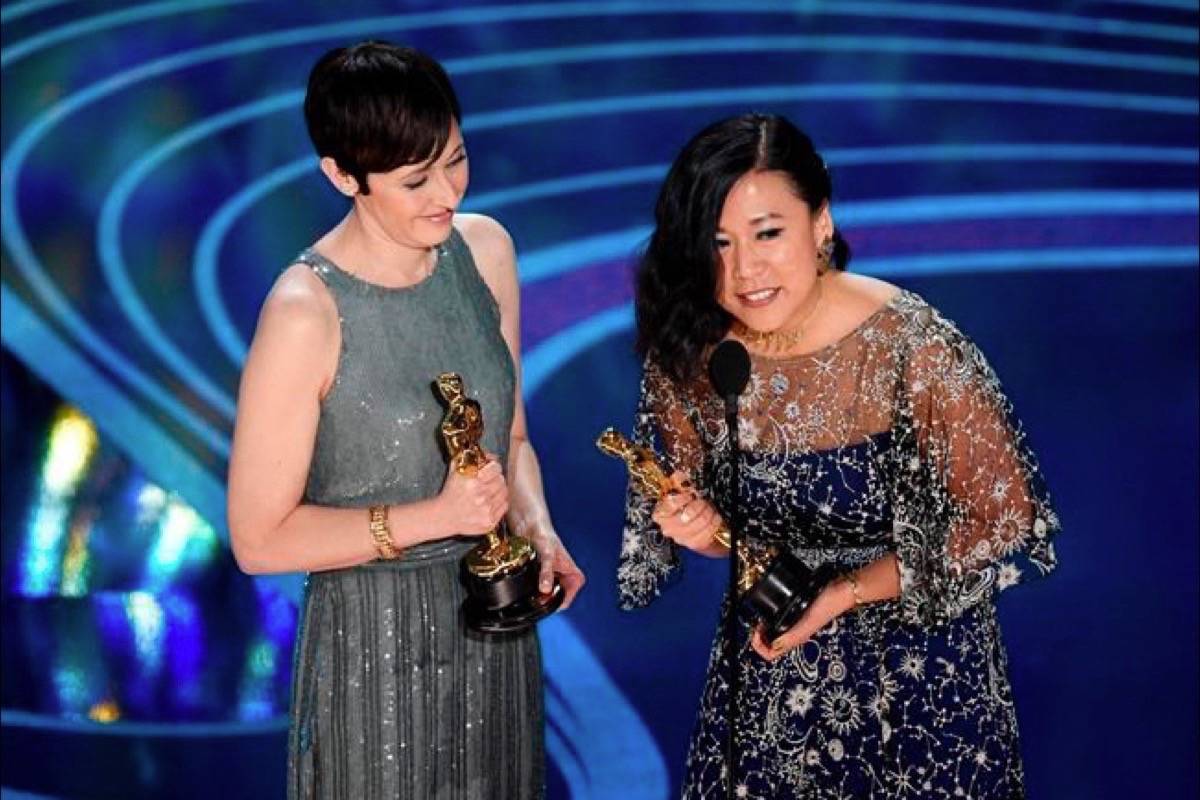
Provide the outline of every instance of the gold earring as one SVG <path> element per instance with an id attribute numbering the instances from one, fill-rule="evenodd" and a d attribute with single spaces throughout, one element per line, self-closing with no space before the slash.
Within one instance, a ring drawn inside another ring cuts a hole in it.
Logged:
<path id="1" fill-rule="evenodd" d="M 831 268 L 833 262 L 834 242 L 832 237 L 827 237 L 817 249 L 817 258 L 818 274 L 823 274 Z"/>

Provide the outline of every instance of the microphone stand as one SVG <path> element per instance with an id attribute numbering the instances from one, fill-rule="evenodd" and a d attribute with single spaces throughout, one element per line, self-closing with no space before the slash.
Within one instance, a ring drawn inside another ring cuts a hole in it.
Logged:
<path id="1" fill-rule="evenodd" d="M 725 417 L 728 433 L 731 495 L 729 499 L 730 541 L 728 590 L 729 606 L 726 622 L 726 656 L 729 666 L 730 677 L 727 707 L 727 721 L 728 725 L 726 747 L 727 777 L 727 800 L 735 800 L 737 751 L 735 726 L 738 694 L 740 689 L 740 671 L 737 659 L 738 551 L 742 526 L 740 496 L 740 469 L 737 395 L 725 395 Z"/>
<path id="2" fill-rule="evenodd" d="M 734 339 L 728 339 L 716 345 L 709 359 L 709 377 L 714 389 L 723 400 L 729 444 L 729 460 L 731 484 L 728 512 L 730 546 L 729 561 L 728 615 L 725 621 L 725 656 L 728 662 L 730 676 L 727 708 L 726 773 L 727 799 L 734 800 L 737 754 L 735 726 L 738 696 L 740 688 L 740 672 L 737 660 L 739 564 L 738 554 L 743 524 L 740 502 L 740 470 L 738 426 L 738 400 L 750 379 L 751 367 L 750 357 L 744 345 Z"/>

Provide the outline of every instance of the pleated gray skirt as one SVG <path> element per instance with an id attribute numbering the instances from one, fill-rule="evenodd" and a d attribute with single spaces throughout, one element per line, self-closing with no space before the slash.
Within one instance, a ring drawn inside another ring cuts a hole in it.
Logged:
<path id="1" fill-rule="evenodd" d="M 543 709 L 540 652 L 536 629 L 513 637 L 486 637 L 467 630 L 458 611 L 465 592 L 459 578 L 460 543 L 451 547 L 390 563 L 375 562 L 356 568 L 311 574 L 307 582 L 297 640 L 288 753 L 288 799 L 355 800 L 433 800 L 536 800 L 544 795 Z"/>

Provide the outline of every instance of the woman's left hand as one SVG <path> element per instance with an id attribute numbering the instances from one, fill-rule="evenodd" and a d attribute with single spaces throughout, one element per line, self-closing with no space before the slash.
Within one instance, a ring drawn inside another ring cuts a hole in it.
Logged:
<path id="1" fill-rule="evenodd" d="M 764 639 L 762 625 L 756 626 L 751 637 L 751 646 L 761 657 L 768 661 L 773 661 L 791 650 L 804 644 L 817 632 L 854 607 L 855 599 L 850 587 L 845 580 L 838 578 L 825 586 L 797 622 L 774 641 L 769 643 Z"/>
<path id="2" fill-rule="evenodd" d="M 528 536 L 538 554 L 540 565 L 539 589 L 544 593 L 551 591 L 556 575 L 566 596 L 559 610 L 566 610 L 585 583 L 586 578 L 573 559 L 555 532 L 539 525 L 537 531 Z"/>

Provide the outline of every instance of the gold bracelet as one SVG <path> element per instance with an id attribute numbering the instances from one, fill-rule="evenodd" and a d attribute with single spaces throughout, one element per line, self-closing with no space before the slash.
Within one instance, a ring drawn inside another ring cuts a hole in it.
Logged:
<path id="1" fill-rule="evenodd" d="M 853 608 L 857 608 L 865 603 L 864 599 L 861 592 L 861 587 L 859 582 L 853 572 L 843 574 L 842 579 L 849 584 L 852 594 L 854 602 Z"/>
<path id="2" fill-rule="evenodd" d="M 375 545 L 380 557 L 386 560 L 394 560 L 400 558 L 401 552 L 394 544 L 391 538 L 390 528 L 388 524 L 388 505 L 374 505 L 369 508 L 369 526 Z"/>

